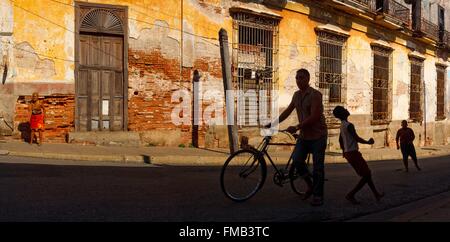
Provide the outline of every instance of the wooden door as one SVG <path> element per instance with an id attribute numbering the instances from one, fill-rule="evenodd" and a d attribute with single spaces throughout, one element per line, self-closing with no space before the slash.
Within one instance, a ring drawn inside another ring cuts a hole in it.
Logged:
<path id="1" fill-rule="evenodd" d="M 79 62 L 77 88 L 78 123 L 80 131 L 106 131 L 123 130 L 124 111 L 123 60 L 123 38 L 112 36 L 88 35 L 80 34 Z"/>

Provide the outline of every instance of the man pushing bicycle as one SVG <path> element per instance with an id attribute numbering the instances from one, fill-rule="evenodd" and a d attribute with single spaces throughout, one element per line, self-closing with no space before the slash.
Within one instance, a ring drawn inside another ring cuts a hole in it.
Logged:
<path id="1" fill-rule="evenodd" d="M 310 74 L 306 69 L 299 69 L 296 74 L 296 82 L 299 90 L 294 93 L 292 100 L 287 109 L 282 112 L 278 119 L 264 127 L 270 128 L 284 121 L 292 112 L 295 109 L 297 113 L 299 124 L 296 126 L 290 126 L 287 130 L 291 133 L 296 133 L 300 128 L 300 134 L 295 147 L 293 155 L 293 161 L 299 175 L 303 177 L 308 187 L 303 199 L 306 200 L 313 194 L 313 200 L 310 205 L 319 206 L 323 205 L 324 181 L 324 166 L 325 152 L 327 144 L 327 127 L 325 121 L 324 110 L 322 100 L 322 94 L 317 90 L 309 86 Z M 311 180 L 306 163 L 306 159 L 309 153 L 312 153 L 313 159 L 313 179 Z"/>

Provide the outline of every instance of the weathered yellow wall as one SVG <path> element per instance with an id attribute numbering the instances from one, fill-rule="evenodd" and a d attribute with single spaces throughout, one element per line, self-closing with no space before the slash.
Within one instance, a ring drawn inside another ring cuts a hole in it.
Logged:
<path id="1" fill-rule="evenodd" d="M 56 1 L 46 0 L 33 1 L 29 0 L 16 0 L 14 4 L 14 38 L 15 44 L 28 43 L 25 47 L 19 45 L 19 60 L 22 52 L 25 48 L 25 54 L 31 54 L 35 52 L 40 54 L 40 60 L 49 59 L 54 62 L 54 70 L 55 74 L 50 77 L 44 78 L 34 72 L 33 66 L 19 67 L 15 81 L 19 82 L 42 81 L 57 81 L 74 82 L 74 76 L 74 34 L 75 30 L 74 19 L 74 0 L 60 0 Z M 115 0 L 100 0 L 96 3 L 128 6 L 129 24 L 129 38 L 139 38 L 141 29 L 153 28 L 161 22 L 167 22 L 168 36 L 178 41 L 181 39 L 181 30 L 185 31 L 183 38 L 191 38 L 200 39 L 196 35 L 217 39 L 217 34 L 220 27 L 226 27 L 231 34 L 231 21 L 224 18 L 218 1 L 210 1 L 215 11 L 212 15 L 217 15 L 215 20 L 211 21 L 212 16 L 204 9 L 200 11 L 202 7 L 196 2 L 185 1 L 183 8 L 183 17 L 186 25 L 181 27 L 181 2 L 177 0 L 156 1 L 152 0 L 133 1 Z M 208 40 L 218 44 L 217 40 Z"/>
<path id="2" fill-rule="evenodd" d="M 180 0 L 97 0 L 96 3 L 128 6 L 129 24 L 128 22 L 130 50 L 141 48 L 145 50 L 159 49 L 163 57 L 173 60 L 180 73 L 175 79 L 190 78 L 180 70 L 180 62 L 185 70 L 203 65 L 202 78 L 207 88 L 221 89 L 220 66 L 216 63 L 220 56 L 217 37 L 219 29 L 224 28 L 228 31 L 230 44 L 233 40 L 232 20 L 228 9 L 233 6 L 241 6 L 271 13 L 282 17 L 279 27 L 278 84 L 280 95 L 279 103 L 282 110 L 289 103 L 293 92 L 297 90 L 295 82 L 295 71 L 301 67 L 310 70 L 313 86 L 316 82 L 317 56 L 317 37 L 314 28 L 326 24 L 317 22 L 308 15 L 323 10 L 311 8 L 307 5 L 289 1 L 284 10 L 268 8 L 262 5 L 229 0 L 184 0 L 182 7 Z M 74 31 L 74 0 L 14 0 L 14 29 L 13 40 L 16 45 L 12 62 L 15 66 L 11 67 L 15 74 L 8 82 L 59 83 L 74 84 L 74 64 L 75 54 Z M 340 16 L 337 20 L 350 35 L 346 45 L 346 66 L 347 106 L 354 115 L 369 116 L 371 111 L 372 66 L 373 60 L 370 43 L 376 40 L 368 36 L 367 32 L 376 29 L 386 35 L 390 45 L 394 48 L 393 57 L 392 116 L 393 120 L 408 119 L 410 68 L 408 54 L 412 51 L 405 46 L 415 42 L 422 47 L 426 46 L 410 38 L 392 31 L 388 31 L 359 18 Z M 427 110 L 427 120 L 434 120 L 436 110 L 435 106 L 436 72 L 435 64 L 437 59 L 432 48 L 427 51 L 424 71 L 427 101 L 431 105 Z M 129 91 L 130 98 L 135 91 L 145 91 L 147 87 L 143 80 L 149 76 L 142 76 L 137 67 L 130 66 Z M 176 82 L 158 76 L 152 78 L 161 79 L 156 83 L 162 91 L 172 91 L 178 87 Z M 42 54 L 38 59 L 32 52 Z M 150 98 L 153 93 L 149 92 L 145 100 Z M 189 81 L 181 85 L 190 86 Z M 446 89 L 450 89 L 449 80 Z M 200 63 L 196 60 L 207 61 Z M 450 81 L 450 67 L 448 73 Z"/>
<path id="3" fill-rule="evenodd" d="M 32 49 L 25 48 L 29 51 L 41 54 L 40 59 L 44 59 L 47 57 L 59 58 L 54 60 L 54 72 L 57 74 L 48 79 L 66 81 L 73 81 L 74 56 L 73 47 L 73 34 L 69 31 L 74 31 L 73 16 L 73 8 L 45 0 L 36 1 L 18 0 L 14 2 L 14 40 L 16 45 L 23 43 L 28 43 Z M 37 80 L 44 81 L 40 75 L 35 75 L 33 66 L 26 67 L 18 68 L 15 80 L 19 82 L 24 81 L 33 81 Z M 15 52 L 19 52 L 26 47 L 22 45 Z M 20 58 L 16 58 L 16 64 L 20 65 Z M 51 65 L 44 67 L 51 70 Z M 25 51 L 25 55 L 30 54 Z M 72 72 L 67 73 L 70 69 Z"/>

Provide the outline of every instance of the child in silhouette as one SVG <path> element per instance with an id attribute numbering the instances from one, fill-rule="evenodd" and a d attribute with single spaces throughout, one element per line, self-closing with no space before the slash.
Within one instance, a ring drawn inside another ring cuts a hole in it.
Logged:
<path id="1" fill-rule="evenodd" d="M 339 140 L 340 146 L 343 151 L 343 156 L 354 169 L 359 176 L 361 176 L 361 179 L 355 187 L 346 195 L 346 199 L 353 204 L 360 204 L 360 202 L 355 199 L 355 194 L 367 183 L 374 195 L 378 202 L 385 194 L 378 192 L 374 184 L 372 179 L 371 172 L 366 162 L 359 151 L 358 143 L 367 144 L 374 144 L 373 138 L 371 138 L 367 141 L 359 137 L 355 129 L 354 125 L 347 120 L 350 115 L 348 110 L 341 106 L 337 106 L 333 111 L 333 115 L 337 118 L 341 120 L 341 124 Z"/>

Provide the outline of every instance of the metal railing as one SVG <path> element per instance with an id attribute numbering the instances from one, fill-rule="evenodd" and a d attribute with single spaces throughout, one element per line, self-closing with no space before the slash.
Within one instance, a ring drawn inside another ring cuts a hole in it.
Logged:
<path id="1" fill-rule="evenodd" d="M 412 25 L 411 24 L 411 12 L 409 8 L 398 2 L 394 0 L 388 0 L 383 2 L 388 5 L 383 7 L 383 12 L 385 13 L 396 19 L 400 20 L 400 21 L 408 26 Z"/>
<path id="2" fill-rule="evenodd" d="M 395 19 L 402 23 L 404 25 L 411 27 L 411 23 L 412 13 L 410 9 L 406 6 L 398 1 L 392 0 L 335 0 L 331 0 L 335 3 L 340 3 L 359 9 L 369 12 L 374 13 L 382 13 L 389 16 L 390 18 Z"/>
<path id="3" fill-rule="evenodd" d="M 439 38 L 439 30 L 438 25 L 435 24 L 423 18 L 422 17 L 420 24 L 420 31 L 429 37 L 437 41 Z"/>
<path id="4" fill-rule="evenodd" d="M 336 2 L 340 2 L 347 5 L 363 10 L 368 11 L 373 11 L 374 7 L 374 0 L 335 0 Z"/>

